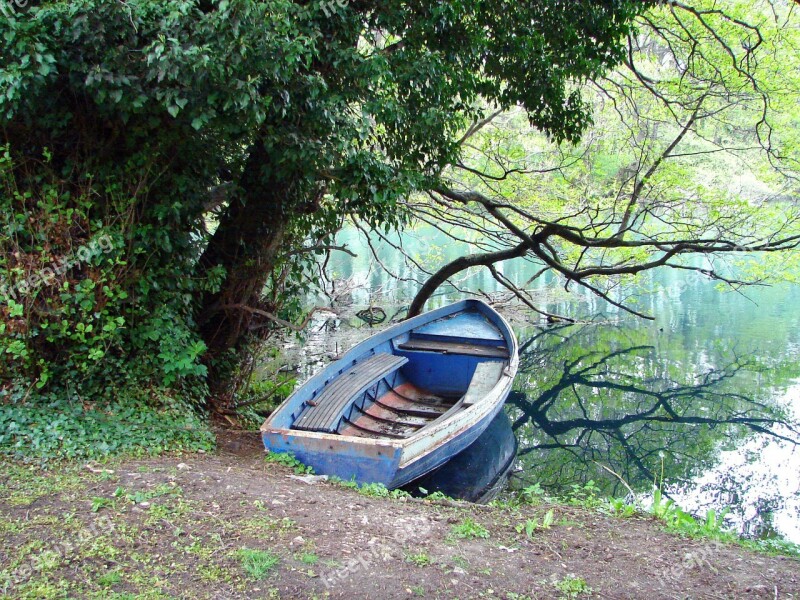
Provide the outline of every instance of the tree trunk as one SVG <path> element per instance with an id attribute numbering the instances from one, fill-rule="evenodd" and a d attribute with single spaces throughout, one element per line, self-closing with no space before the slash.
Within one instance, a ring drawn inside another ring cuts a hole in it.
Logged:
<path id="1" fill-rule="evenodd" d="M 238 308 L 229 308 L 235 305 L 257 307 L 266 283 L 282 248 L 292 213 L 291 185 L 276 180 L 269 165 L 267 153 L 262 145 L 258 144 L 252 149 L 238 188 L 231 196 L 229 206 L 200 260 L 200 277 L 205 276 L 214 267 L 224 267 L 226 274 L 218 293 L 205 293 L 199 307 L 197 320 L 201 334 L 207 346 L 206 363 L 210 364 L 229 350 L 238 348 L 246 336 L 253 314 Z M 210 381 L 213 388 L 216 383 L 211 373 Z"/>

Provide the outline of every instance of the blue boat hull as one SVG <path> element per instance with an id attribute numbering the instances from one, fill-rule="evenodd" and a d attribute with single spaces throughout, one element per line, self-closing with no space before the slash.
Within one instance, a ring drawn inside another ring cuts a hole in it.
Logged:
<path id="1" fill-rule="evenodd" d="M 504 403 L 500 402 L 493 411 L 446 443 L 441 445 L 406 467 L 400 467 L 401 450 L 390 446 L 384 447 L 373 445 L 354 444 L 350 441 L 340 444 L 327 440 L 319 441 L 304 435 L 299 441 L 293 436 L 277 433 L 263 432 L 262 437 L 266 450 L 291 453 L 304 464 L 313 466 L 316 472 L 346 480 L 354 480 L 360 483 L 381 483 L 391 489 L 400 487 L 439 467 L 472 444 L 486 429 L 502 408 Z"/>

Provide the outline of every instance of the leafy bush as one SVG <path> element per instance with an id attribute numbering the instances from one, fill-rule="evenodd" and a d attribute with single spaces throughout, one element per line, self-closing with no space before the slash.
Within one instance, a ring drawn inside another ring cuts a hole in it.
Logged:
<path id="1" fill-rule="evenodd" d="M 175 450 L 211 450 L 214 444 L 214 437 L 203 420 L 189 404 L 165 395 L 153 397 L 155 393 L 131 390 L 127 396 L 104 402 L 83 402 L 76 397 L 50 395 L 33 403 L 16 401 L 12 398 L 0 405 L 0 453 L 19 459 L 46 461 L 66 458 L 101 459 L 113 453 L 152 454 Z"/>
<path id="2" fill-rule="evenodd" d="M 310 466 L 306 465 L 296 458 L 292 453 L 276 452 L 268 452 L 265 457 L 265 461 L 272 463 L 279 464 L 293 469 L 296 474 L 313 474 L 315 470 Z"/>
<path id="3" fill-rule="evenodd" d="M 190 327 L 191 292 L 198 287 L 188 279 L 176 277 L 168 262 L 180 241 L 174 236 L 155 238 L 151 226 L 131 224 L 134 207 L 113 185 L 106 189 L 114 209 L 99 217 L 91 199 L 96 192 L 91 181 L 70 189 L 61 184 L 55 167 L 46 160 L 31 173 L 26 162 L 13 160 L 10 147 L 0 148 L 0 228 L 8 234 L 0 238 L 0 380 L 47 391 L 104 383 L 114 386 L 121 370 L 133 376 L 139 385 L 169 386 L 206 374 L 206 367 L 198 362 L 205 347 Z M 147 260 L 151 266 L 146 274 L 140 271 L 139 262 Z"/>
<path id="4" fill-rule="evenodd" d="M 458 538 L 462 538 L 473 539 L 477 538 L 488 539 L 490 535 L 489 531 L 482 525 L 468 516 L 459 523 L 452 526 L 451 530 L 452 534 Z"/>

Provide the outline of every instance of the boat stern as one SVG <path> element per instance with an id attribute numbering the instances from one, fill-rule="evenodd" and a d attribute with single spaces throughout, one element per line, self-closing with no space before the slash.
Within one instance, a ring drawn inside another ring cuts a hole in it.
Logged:
<path id="1" fill-rule="evenodd" d="M 316 472 L 334 476 L 346 481 L 354 480 L 359 483 L 380 483 L 389 486 L 392 482 L 398 469 L 402 453 L 402 446 L 391 441 L 376 440 L 312 432 L 269 428 L 265 426 L 262 430 L 262 440 L 267 451 L 279 453 L 291 453 L 301 462 L 312 467 Z"/>

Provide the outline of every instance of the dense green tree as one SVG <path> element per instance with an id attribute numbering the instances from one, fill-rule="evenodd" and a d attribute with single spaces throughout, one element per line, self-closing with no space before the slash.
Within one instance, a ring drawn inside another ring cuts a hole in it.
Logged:
<path id="1" fill-rule="evenodd" d="M 397 226 L 405 217 L 398 200 L 415 191 L 436 188 L 443 169 L 459 159 L 459 140 L 467 123 L 484 118 L 485 106 L 521 107 L 531 125 L 557 141 L 576 141 L 591 119 L 578 82 L 597 77 L 624 58 L 624 41 L 634 19 L 649 3 L 626 1 L 459 1 L 313 2 L 284 0 L 46 1 L 21 12 L 4 0 L 0 14 L 0 111 L 3 233 L 0 262 L 9 296 L 4 304 L 0 372 L 5 382 L 28 381 L 44 388 L 68 380 L 114 382 L 119 372 L 136 373 L 136 381 L 170 385 L 202 377 L 211 365 L 214 383 L 224 382 L 231 356 L 247 341 L 293 313 L 301 279 L 297 273 L 326 246 L 345 216 L 354 215 L 375 227 Z M 101 238 L 110 247 L 51 275 L 41 270 Z"/>

